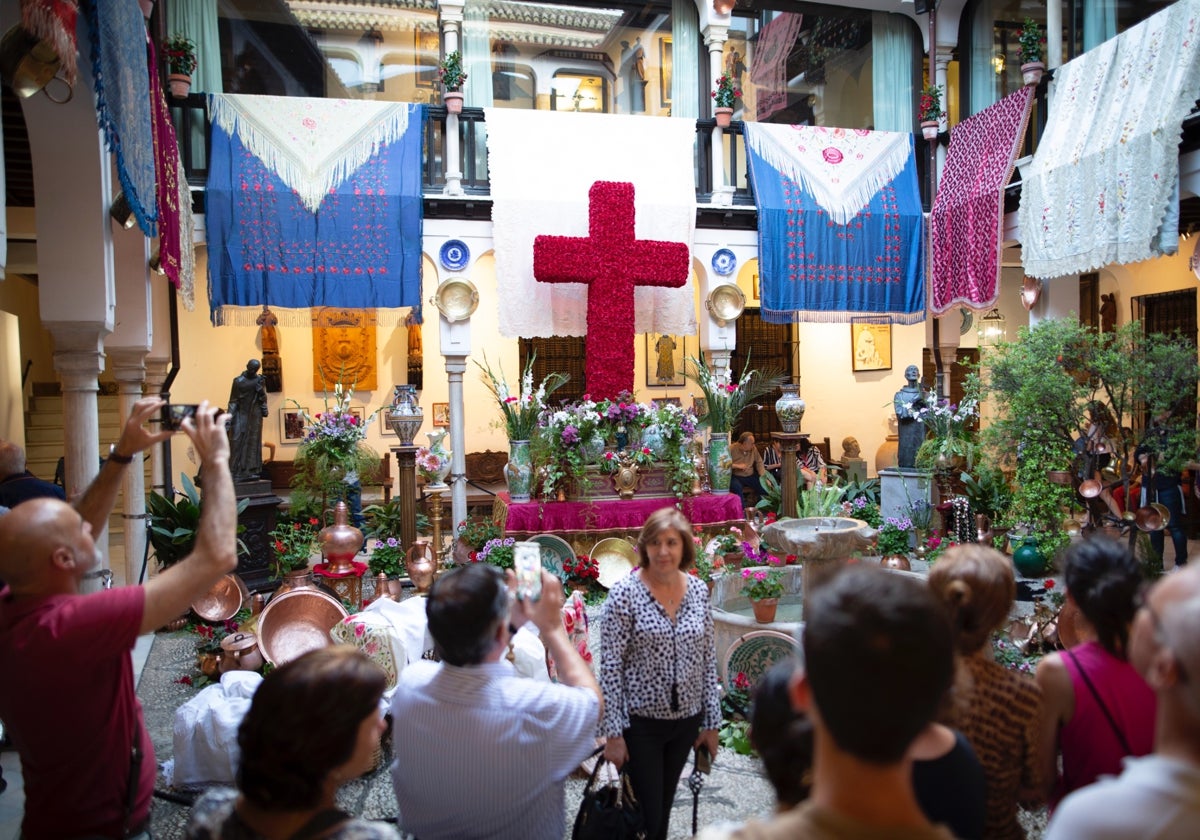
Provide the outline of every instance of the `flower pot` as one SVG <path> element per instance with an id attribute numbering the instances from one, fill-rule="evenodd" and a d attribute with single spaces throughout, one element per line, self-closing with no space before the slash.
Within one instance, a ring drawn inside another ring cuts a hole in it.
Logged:
<path id="1" fill-rule="evenodd" d="M 191 82 L 191 76 L 186 74 L 180 74 L 172 73 L 168 75 L 169 88 L 171 93 L 174 98 L 185 98 L 189 93 Z"/>
<path id="2" fill-rule="evenodd" d="M 445 91 L 443 94 L 443 100 L 449 114 L 460 114 L 463 106 L 464 96 L 461 91 Z"/>
<path id="3" fill-rule="evenodd" d="M 939 122 L 935 120 L 927 120 L 920 123 L 922 134 L 925 139 L 931 141 L 936 140 L 939 133 Z"/>
<path id="4" fill-rule="evenodd" d="M 1036 85 L 1040 82 L 1045 70 L 1045 64 L 1040 61 L 1023 63 L 1020 68 L 1024 85 L 1029 86 Z"/>
<path id="5" fill-rule="evenodd" d="M 753 612 L 756 622 L 764 624 L 770 623 L 775 620 L 779 599 L 777 598 L 764 598 L 751 601 Z"/>
<path id="6" fill-rule="evenodd" d="M 784 433 L 798 433 L 806 408 L 806 404 L 799 394 L 799 386 L 795 384 L 785 384 L 781 386 L 782 394 L 776 401 L 774 407 Z"/>
<path id="7" fill-rule="evenodd" d="M 710 436 L 708 448 L 708 466 L 710 489 L 713 494 L 724 494 L 729 493 L 732 463 L 729 453 L 729 442 L 730 434 L 726 432 L 718 433 L 714 432 Z"/>
<path id="8" fill-rule="evenodd" d="M 714 110 L 714 116 L 718 127 L 725 128 L 730 126 L 733 111 L 733 107 L 716 107 Z"/>
<path id="9" fill-rule="evenodd" d="M 504 475 L 512 503 L 525 503 L 530 501 L 533 471 L 531 466 L 530 449 L 530 442 L 526 440 L 518 440 L 509 442 L 510 450 L 509 460 L 504 469 Z"/>

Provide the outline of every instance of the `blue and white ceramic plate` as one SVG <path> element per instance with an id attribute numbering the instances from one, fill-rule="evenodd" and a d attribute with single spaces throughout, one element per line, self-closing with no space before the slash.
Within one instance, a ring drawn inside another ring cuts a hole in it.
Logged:
<path id="1" fill-rule="evenodd" d="M 575 558 L 574 553 L 569 543 L 562 538 L 552 534 L 537 534 L 530 538 L 530 541 L 540 544 L 541 559 L 543 568 L 556 576 L 565 583 L 567 576 L 565 570 L 565 565 L 574 563 Z"/>
<path id="2" fill-rule="evenodd" d="M 445 269 L 452 271 L 460 271 L 469 264 L 470 254 L 468 246 L 460 240 L 447 240 L 440 249 L 440 260 Z"/>
<path id="3" fill-rule="evenodd" d="M 730 249 L 723 248 L 716 251 L 713 255 L 711 262 L 712 267 L 716 274 L 723 276 L 727 276 L 731 275 L 736 267 L 737 263 L 736 257 Z"/>

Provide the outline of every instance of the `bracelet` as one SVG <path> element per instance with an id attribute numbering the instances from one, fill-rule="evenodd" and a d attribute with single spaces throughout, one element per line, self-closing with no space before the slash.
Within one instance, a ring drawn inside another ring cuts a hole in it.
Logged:
<path id="1" fill-rule="evenodd" d="M 110 446 L 109 456 L 106 460 L 121 464 L 131 464 L 133 460 L 133 455 L 122 455 L 117 453 L 115 444 Z"/>

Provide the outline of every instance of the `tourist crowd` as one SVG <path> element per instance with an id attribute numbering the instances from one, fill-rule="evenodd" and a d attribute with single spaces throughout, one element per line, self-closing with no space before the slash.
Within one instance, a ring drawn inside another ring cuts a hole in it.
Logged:
<path id="1" fill-rule="evenodd" d="M 1066 598 L 1082 643 L 1043 659 L 1033 680 L 991 660 L 991 635 L 1007 621 L 1016 596 L 1011 560 L 983 545 L 958 545 L 941 556 L 926 581 L 864 565 L 847 565 L 807 593 L 801 659 L 779 663 L 755 687 L 750 733 L 777 794 L 778 809 L 769 819 L 703 827 L 701 840 L 729 838 L 1024 838 L 1018 804 L 1050 804 L 1049 838 L 1195 837 L 1200 823 L 1200 569 L 1188 568 L 1145 587 L 1137 564 L 1120 543 L 1098 539 L 1075 544 L 1065 555 Z M 667 837 L 673 800 L 686 763 L 717 756 L 721 713 L 713 623 L 706 586 L 689 572 L 697 551 L 690 523 L 673 507 L 650 515 L 638 541 L 639 567 L 611 588 L 603 613 L 599 680 L 562 624 L 563 592 L 555 576 L 542 573 L 540 598 L 517 597 L 515 576 L 475 563 L 439 576 L 424 606 L 435 659 L 405 666 L 389 704 L 396 756 L 390 770 L 399 808 L 398 826 L 361 820 L 336 808 L 338 788 L 375 766 L 385 728 L 384 672 L 352 647 L 310 652 L 266 676 L 238 730 L 237 790 L 209 790 L 193 807 L 186 836 L 203 840 L 265 838 L 452 838 L 562 838 L 565 834 L 564 779 L 592 754 L 601 755 L 628 776 L 649 839 Z M 80 584 L 98 561 L 93 537 L 110 514 L 124 467 L 141 451 L 172 434 L 143 428 L 162 403 L 151 398 L 136 404 L 116 446 L 90 488 L 71 506 L 52 492 L 20 502 L 0 523 L 0 689 L 0 713 L 21 756 L 26 796 L 24 838 L 147 838 L 155 759 L 134 688 L 129 652 L 136 638 L 176 616 L 236 565 L 236 519 L 225 426 L 207 404 L 182 424 L 203 466 L 205 499 L 194 553 L 143 585 L 80 595 Z M 556 683 L 521 678 L 505 658 L 514 634 L 530 623 L 555 665 Z M 762 463 L 752 455 L 747 477 L 757 479 Z"/>

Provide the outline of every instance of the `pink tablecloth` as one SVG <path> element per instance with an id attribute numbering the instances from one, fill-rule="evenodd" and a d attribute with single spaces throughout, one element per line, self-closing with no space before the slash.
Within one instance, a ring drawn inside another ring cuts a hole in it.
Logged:
<path id="1" fill-rule="evenodd" d="M 676 499 L 669 497 L 641 499 L 573 502 L 533 502 L 516 504 L 509 502 L 505 528 L 505 532 L 528 532 L 622 529 L 639 530 L 649 515 L 658 509 L 674 505 Z M 695 526 L 744 520 L 744 511 L 740 497 L 733 494 L 690 496 L 681 501 L 682 512 Z"/>

